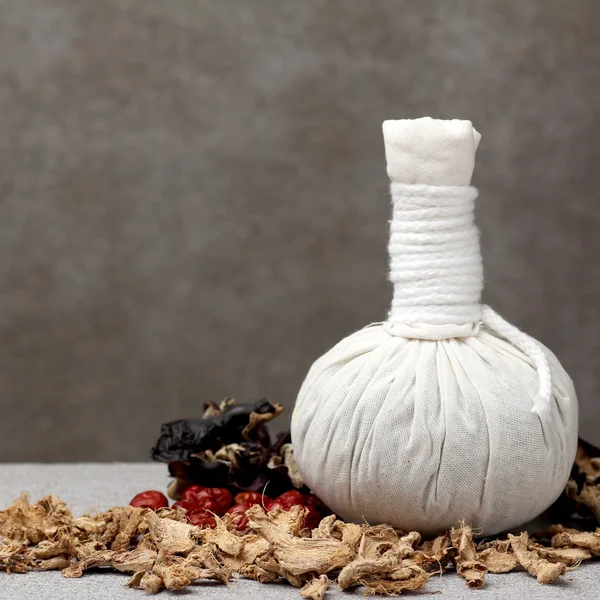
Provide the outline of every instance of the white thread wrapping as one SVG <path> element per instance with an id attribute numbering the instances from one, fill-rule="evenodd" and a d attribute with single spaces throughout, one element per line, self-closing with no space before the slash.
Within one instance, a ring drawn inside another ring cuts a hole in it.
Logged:
<path id="1" fill-rule="evenodd" d="M 478 231 L 474 221 L 474 202 L 477 196 L 476 188 L 469 186 L 445 186 L 411 185 L 392 183 L 393 218 L 391 222 L 389 247 L 390 263 L 389 279 L 394 285 L 393 298 L 388 320 L 406 324 L 453 325 L 477 324 L 481 319 L 481 307 L 480 300 L 483 283 L 483 270 Z"/>
<path id="2" fill-rule="evenodd" d="M 531 411 L 541 415 L 550 407 L 552 396 L 552 378 L 548 360 L 542 348 L 529 336 L 507 322 L 488 306 L 482 307 L 480 301 L 483 284 L 483 269 L 478 232 L 474 219 L 474 203 L 477 196 L 476 188 L 469 186 L 444 186 L 412 185 L 391 183 L 393 214 L 389 246 L 390 264 L 389 280 L 394 284 L 393 298 L 388 320 L 392 327 L 401 327 L 400 331 L 390 331 L 396 335 L 426 339 L 439 339 L 477 335 L 481 321 L 489 329 L 509 341 L 531 359 L 538 374 L 539 391 Z"/>
<path id="3" fill-rule="evenodd" d="M 482 313 L 483 324 L 487 328 L 508 341 L 530 358 L 537 372 L 539 385 L 538 394 L 534 399 L 531 411 L 541 416 L 549 412 L 553 398 L 552 389 L 552 373 L 547 356 L 539 343 L 528 335 L 506 321 L 497 313 L 488 306 L 482 306 Z"/>

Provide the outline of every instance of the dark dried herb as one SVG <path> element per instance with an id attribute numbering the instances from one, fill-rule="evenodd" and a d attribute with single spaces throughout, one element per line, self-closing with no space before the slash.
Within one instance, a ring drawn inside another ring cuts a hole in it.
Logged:
<path id="1" fill-rule="evenodd" d="M 218 405 L 213 403 L 205 405 L 204 417 L 200 419 L 176 421 L 162 425 L 161 436 L 152 451 L 152 458 L 169 463 L 169 474 L 176 479 L 169 487 L 169 495 L 178 500 L 187 485 L 196 483 L 209 487 L 225 487 L 235 491 L 264 491 L 273 497 L 291 489 L 305 487 L 296 469 L 291 449 L 289 433 L 280 434 L 272 444 L 266 424 L 282 411 L 281 405 L 271 403 L 266 400 L 250 405 L 238 405 L 233 398 L 227 398 Z"/>
<path id="2" fill-rule="evenodd" d="M 163 424 L 161 428 L 161 435 L 151 452 L 152 459 L 164 462 L 187 461 L 193 456 L 207 450 L 216 451 L 222 447 L 236 442 L 249 441 L 268 447 L 270 443 L 269 434 L 265 424 L 281 412 L 282 406 L 264 399 L 253 404 L 245 405 L 228 404 L 225 409 L 205 418 L 197 419 L 182 419 Z"/>
<path id="3" fill-rule="evenodd" d="M 572 467 L 570 479 L 560 496 L 548 511 L 549 521 L 562 523 L 565 527 L 574 528 L 580 531 L 591 531 L 597 529 L 600 518 L 600 498 L 598 476 L 600 472 L 600 449 L 580 439 L 575 462 Z"/>

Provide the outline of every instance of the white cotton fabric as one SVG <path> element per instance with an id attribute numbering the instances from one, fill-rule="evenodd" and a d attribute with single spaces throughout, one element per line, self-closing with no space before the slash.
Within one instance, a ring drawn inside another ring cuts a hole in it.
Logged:
<path id="1" fill-rule="evenodd" d="M 404 184 L 416 184 L 454 186 L 469 186 L 474 168 L 475 153 L 482 137 L 474 128 L 469 120 L 439 120 L 425 117 L 412 120 L 386 120 L 382 127 L 384 137 L 388 176 L 392 182 Z"/>
<path id="2" fill-rule="evenodd" d="M 473 219 L 474 189 L 469 187 L 479 136 L 468 121 L 440 121 L 421 119 L 414 121 L 387 121 L 383 128 L 394 207 L 390 237 L 391 277 L 394 284 L 394 300 L 387 322 L 372 325 L 348 336 L 313 364 L 301 388 L 292 419 L 292 438 L 296 461 L 305 482 L 343 519 L 374 524 L 386 522 L 398 527 L 432 535 L 464 521 L 487 536 L 517 526 L 539 515 L 560 495 L 568 478 L 577 447 L 577 400 L 572 382 L 552 352 L 479 303 L 482 281 L 480 249 Z M 438 256 L 432 263 L 430 253 Z"/>

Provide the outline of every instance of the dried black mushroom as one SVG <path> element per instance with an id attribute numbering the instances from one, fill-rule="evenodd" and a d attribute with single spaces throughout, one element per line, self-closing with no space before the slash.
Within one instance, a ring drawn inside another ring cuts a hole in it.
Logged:
<path id="1" fill-rule="evenodd" d="M 281 413 L 283 407 L 264 399 L 253 404 L 237 404 L 233 398 L 227 398 L 218 405 L 212 403 L 206 404 L 203 418 L 178 420 L 161 425 L 161 436 L 152 450 L 152 459 L 168 463 L 170 475 L 176 479 L 169 487 L 169 495 L 177 499 L 188 485 L 196 483 L 209 487 L 226 487 L 236 491 L 263 491 L 273 497 L 293 488 L 305 488 L 297 471 L 291 449 L 289 433 L 280 434 L 273 443 L 265 424 Z"/>

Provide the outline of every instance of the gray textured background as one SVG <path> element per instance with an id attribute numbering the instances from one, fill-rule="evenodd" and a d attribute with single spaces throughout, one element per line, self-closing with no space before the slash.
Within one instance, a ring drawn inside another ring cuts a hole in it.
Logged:
<path id="1" fill-rule="evenodd" d="M 600 211 L 598 204 L 600 181 L 600 4 L 595 0 L 431 1 L 253 0 L 0 0 L 0 460 L 124 460 L 145 458 L 162 420 L 198 415 L 203 401 L 231 394 L 243 400 L 264 396 L 291 405 L 309 363 L 344 335 L 383 316 L 390 298 L 385 251 L 389 205 L 380 127 L 382 119 L 423 116 L 470 118 L 483 135 L 475 181 L 481 189 L 478 215 L 486 264 L 486 299 L 506 317 L 553 348 L 573 376 L 586 409 L 583 433 L 589 437 L 600 425 L 598 354 L 600 347 Z"/>

